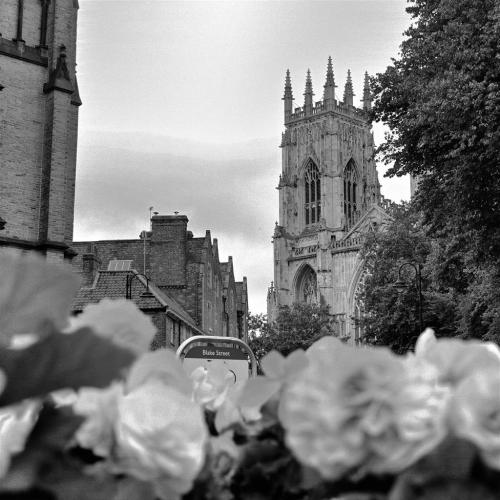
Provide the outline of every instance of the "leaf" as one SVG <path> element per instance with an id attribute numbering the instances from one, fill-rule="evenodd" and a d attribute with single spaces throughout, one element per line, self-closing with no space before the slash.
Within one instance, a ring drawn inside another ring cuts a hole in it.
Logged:
<path id="1" fill-rule="evenodd" d="M 71 310 L 72 301 L 79 286 L 79 280 L 69 267 L 61 264 L 57 265 L 48 263 L 40 257 L 29 256 L 25 257 L 14 254 L 0 255 L 0 271 L 2 278 L 0 282 L 0 345 L 7 345 L 12 337 L 17 334 L 38 333 L 48 321 L 59 329 L 65 326 Z"/>
<path id="2" fill-rule="evenodd" d="M 104 387 L 114 380 L 119 378 L 134 360 L 134 355 L 128 350 L 121 348 L 94 334 L 91 330 L 84 328 L 72 334 L 53 333 L 39 342 L 23 350 L 14 350 L 0 347 L 0 367 L 6 375 L 7 379 L 6 387 L 0 397 L 0 406 L 13 404 L 27 398 L 44 396 L 53 391 L 65 388 L 77 389 L 81 387 Z"/>
<path id="3" fill-rule="evenodd" d="M 26 443 L 26 448 L 34 448 L 39 447 L 45 450 L 50 449 L 60 451 L 64 450 L 83 421 L 83 417 L 75 415 L 70 406 L 57 408 L 52 403 L 45 403 L 42 408 L 38 416 L 38 419 Z"/>

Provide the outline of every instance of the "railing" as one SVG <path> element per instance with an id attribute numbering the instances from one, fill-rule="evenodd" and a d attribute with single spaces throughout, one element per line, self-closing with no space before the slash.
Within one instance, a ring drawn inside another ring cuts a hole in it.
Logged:
<path id="1" fill-rule="evenodd" d="M 345 240 L 333 241 L 332 242 L 330 246 L 331 249 L 341 249 L 355 247 L 361 245 L 363 237 L 359 236 L 360 237 L 352 237 Z"/>
<path id="2" fill-rule="evenodd" d="M 288 121 L 292 121 L 304 118 L 307 116 L 312 116 L 320 114 L 325 112 L 329 110 L 326 105 L 324 101 L 317 101 L 312 109 L 311 115 L 306 115 L 305 107 L 296 107 L 290 115 L 290 117 Z M 343 103 L 343 102 L 335 100 L 331 109 L 339 113 L 351 116 L 355 116 L 362 119 L 366 119 L 367 115 L 365 111 L 361 109 Z"/>

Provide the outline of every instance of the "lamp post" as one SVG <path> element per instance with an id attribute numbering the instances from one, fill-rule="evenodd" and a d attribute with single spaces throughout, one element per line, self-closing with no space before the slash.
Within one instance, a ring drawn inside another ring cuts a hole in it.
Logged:
<path id="1" fill-rule="evenodd" d="M 398 274 L 398 279 L 393 285 L 400 293 L 409 287 L 408 282 L 402 279 L 401 272 L 406 267 L 411 267 L 415 272 L 415 276 L 417 288 L 418 300 L 419 327 L 419 333 L 423 332 L 423 309 L 422 305 L 423 301 L 422 296 L 422 281 L 421 274 L 422 266 L 419 262 L 416 266 L 413 262 L 405 262 L 399 267 Z"/>

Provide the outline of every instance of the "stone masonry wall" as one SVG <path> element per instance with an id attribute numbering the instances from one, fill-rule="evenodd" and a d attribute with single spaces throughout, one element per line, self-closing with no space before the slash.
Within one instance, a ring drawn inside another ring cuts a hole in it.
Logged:
<path id="1" fill-rule="evenodd" d="M 41 90 L 46 77 L 45 68 L 0 55 L 0 68 L 1 82 L 4 87 L 0 100 L 0 157 L 2 176 L 0 183 L 0 216 L 8 222 L 2 232 L 2 236 L 31 240 L 38 238 L 40 201 L 40 186 L 43 149 L 43 138 L 42 129 L 44 121 L 45 97 Z"/>
<path id="2" fill-rule="evenodd" d="M 53 260 L 58 260 L 57 253 L 61 256 L 72 240 L 75 180 L 78 110 L 79 98 L 70 92 L 75 87 L 77 1 L 73 0 L 57 0 L 49 3 L 46 40 L 47 48 L 40 48 L 42 5 L 41 1 L 29 0 L 23 2 L 22 35 L 24 42 L 13 41 L 17 36 L 18 12 L 18 0 L 0 0 L 0 82 L 3 87 L 0 102 L 0 164 L 2 175 L 0 182 L 0 215 L 7 223 L 0 236 L 0 244 L 35 249 L 43 252 Z M 65 46 L 66 62 L 70 79 L 68 92 L 60 90 L 58 86 L 47 87 L 62 50 Z"/>

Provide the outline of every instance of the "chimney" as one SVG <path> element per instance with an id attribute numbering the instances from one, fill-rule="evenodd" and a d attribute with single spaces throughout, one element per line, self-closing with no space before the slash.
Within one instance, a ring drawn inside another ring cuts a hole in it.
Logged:
<path id="1" fill-rule="evenodd" d="M 150 246 L 150 278 L 159 286 L 184 286 L 186 283 L 186 276 L 187 228 L 188 218 L 184 215 L 179 215 L 154 215 L 151 219 L 152 228 Z"/>
<path id="2" fill-rule="evenodd" d="M 82 280 L 82 287 L 91 287 L 94 282 L 96 276 L 99 269 L 101 265 L 101 261 L 97 257 L 96 253 L 86 253 L 82 255 L 82 270 L 81 274 Z"/>

